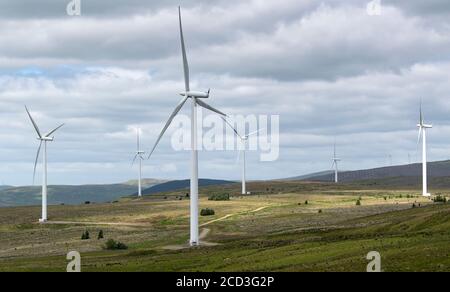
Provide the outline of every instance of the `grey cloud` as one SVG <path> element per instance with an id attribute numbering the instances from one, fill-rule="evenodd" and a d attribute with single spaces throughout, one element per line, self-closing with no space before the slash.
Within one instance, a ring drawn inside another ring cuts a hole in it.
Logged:
<path id="1" fill-rule="evenodd" d="M 382 16 L 373 18 L 365 15 L 365 1 L 324 1 L 323 6 L 314 1 L 211 1 L 182 3 L 192 76 L 192 87 L 200 90 L 213 89 L 210 103 L 230 114 L 279 114 L 281 123 L 281 159 L 272 163 L 260 163 L 257 152 L 249 153 L 249 175 L 251 179 L 286 177 L 329 168 L 333 142 L 336 136 L 343 169 L 356 169 L 386 164 L 389 153 L 397 163 L 407 162 L 407 154 L 415 155 L 417 134 L 416 128 L 419 99 L 423 98 L 426 118 L 436 126 L 429 134 L 431 159 L 446 159 L 450 129 L 449 44 L 448 20 L 440 21 L 431 8 L 423 13 L 414 7 L 419 2 L 411 1 L 408 7 L 399 2 L 385 3 L 386 7 Z M 18 10 L 24 1 L 9 1 L 8 10 L 0 9 L 3 14 L 0 27 L 0 124 L 5 125 L 0 134 L 0 181 L 12 184 L 29 184 L 37 142 L 22 105 L 28 104 L 44 129 L 62 122 L 67 123 L 50 147 L 50 178 L 53 183 L 80 183 L 115 182 L 134 177 L 135 172 L 130 166 L 135 140 L 133 128 L 139 126 L 144 129 L 144 146 L 150 149 L 163 123 L 179 100 L 178 92 L 183 88 L 177 22 L 176 3 L 164 1 L 115 2 L 116 6 L 102 11 L 101 2 L 92 0 L 86 16 L 79 18 L 58 17 L 59 9 L 53 11 Z M 170 145 L 171 128 L 152 159 L 147 163 L 145 175 L 150 177 L 173 178 L 188 178 L 189 152 L 174 152 Z M 235 152 L 201 152 L 200 175 L 236 180 Z M 45 8 L 49 2 L 39 1 Z M 187 107 L 182 113 L 189 114 Z"/>

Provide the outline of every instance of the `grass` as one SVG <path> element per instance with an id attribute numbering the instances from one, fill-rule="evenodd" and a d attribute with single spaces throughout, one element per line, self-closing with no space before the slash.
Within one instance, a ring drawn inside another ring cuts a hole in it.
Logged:
<path id="1" fill-rule="evenodd" d="M 82 254 L 82 271 L 364 271 L 368 262 L 365 258 L 370 251 L 381 252 L 383 271 L 450 271 L 450 204 L 434 204 L 411 191 L 358 190 L 352 188 L 346 189 L 339 184 L 334 192 L 331 185 L 288 182 L 284 189 L 282 182 L 268 188 L 268 183 L 252 184 L 252 190 L 262 190 L 251 196 L 233 195 L 230 201 L 208 201 L 208 197 L 217 191 L 216 186 L 202 189 L 201 208 L 211 208 L 217 211 L 215 215 L 200 219 L 200 224 L 214 222 L 204 227 L 211 231 L 205 240 L 219 245 L 188 249 L 165 249 L 169 246 L 183 245 L 188 241 L 189 223 L 189 200 L 177 201 L 168 193 L 160 195 L 169 198 L 163 200 L 147 198 L 136 200 L 128 199 L 115 204 L 99 204 L 91 206 L 57 206 L 49 208 L 52 219 L 57 221 L 137 223 L 142 225 L 97 226 L 69 224 L 57 225 L 41 225 L 35 224 L 39 209 L 34 207 L 1 209 L 0 218 L 0 271 L 65 271 L 67 263 L 64 256 L 68 251 L 77 250 Z M 108 251 L 101 248 L 109 238 L 125 243 L 130 249 L 122 251 Z M 105 239 L 81 241 L 80 235 L 85 229 L 96 235 L 100 229 L 104 231 Z M 238 195 L 238 186 L 226 186 L 219 191 Z M 362 206 L 356 206 L 356 202 L 361 197 Z M 412 208 L 413 202 L 423 207 Z"/>

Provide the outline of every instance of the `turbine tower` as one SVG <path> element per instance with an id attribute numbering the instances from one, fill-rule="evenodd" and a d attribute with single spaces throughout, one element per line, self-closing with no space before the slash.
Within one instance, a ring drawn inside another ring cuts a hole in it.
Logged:
<path id="1" fill-rule="evenodd" d="M 190 192 L 190 245 L 195 246 L 199 245 L 199 233 L 198 218 L 199 214 L 198 209 L 198 172 L 197 121 L 197 112 L 198 106 L 202 107 L 225 117 L 227 116 L 220 111 L 210 106 L 201 99 L 208 99 L 210 95 L 210 89 L 206 92 L 190 91 L 190 75 L 183 32 L 181 16 L 181 9 L 179 6 L 179 22 L 182 56 L 184 72 L 185 91 L 181 92 L 182 99 L 173 112 L 166 123 L 148 157 L 150 158 L 157 146 L 163 136 L 173 120 L 190 98 L 191 100 L 191 169 Z"/>
<path id="2" fill-rule="evenodd" d="M 44 135 L 42 135 L 36 123 L 32 117 L 27 107 L 25 106 L 26 111 L 30 119 L 33 126 L 37 133 L 40 144 L 38 148 L 34 166 L 33 181 L 33 185 L 35 178 L 37 165 L 42 147 L 43 145 L 43 172 L 42 195 L 42 217 L 39 221 L 40 223 L 44 223 L 48 220 L 47 211 L 47 142 L 51 142 L 54 141 L 54 137 L 51 137 L 51 135 L 61 128 L 64 124 L 61 125 L 49 132 Z"/>
<path id="3" fill-rule="evenodd" d="M 146 152 L 141 150 L 140 143 L 140 135 L 141 129 L 137 128 L 139 129 L 136 129 L 137 133 L 137 149 L 132 165 L 133 167 L 137 159 L 139 159 L 138 182 L 138 197 L 142 197 L 142 163 L 145 158 L 144 159 L 144 154 L 145 156 Z"/>
<path id="4" fill-rule="evenodd" d="M 241 136 L 238 132 L 226 119 L 222 117 L 222 118 L 229 127 L 233 130 L 236 135 L 240 140 L 243 146 L 243 150 L 239 150 L 238 161 L 240 158 L 242 152 L 242 195 L 247 195 L 246 184 L 246 150 L 247 142 L 251 136 L 255 135 L 261 131 L 263 129 L 256 131 L 244 136 Z"/>
<path id="5" fill-rule="evenodd" d="M 428 197 L 432 196 L 430 195 L 432 194 L 428 193 L 427 172 L 427 139 L 426 135 L 427 129 L 431 129 L 433 127 L 431 124 L 427 124 L 424 122 L 424 118 L 422 108 L 422 103 L 420 106 L 420 120 L 418 125 L 416 126 L 419 128 L 418 145 L 419 145 L 421 137 L 422 139 L 422 155 L 423 177 L 423 196 Z"/>
<path id="6" fill-rule="evenodd" d="M 334 145 L 334 152 L 332 160 L 332 168 L 334 168 L 335 174 L 335 183 L 337 183 L 339 182 L 338 177 L 338 162 L 342 161 L 341 160 L 341 159 L 337 157 L 336 150 L 336 142 Z"/>

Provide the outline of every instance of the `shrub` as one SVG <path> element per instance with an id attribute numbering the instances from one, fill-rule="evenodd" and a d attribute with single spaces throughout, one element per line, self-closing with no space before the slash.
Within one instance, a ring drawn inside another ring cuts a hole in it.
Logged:
<path id="1" fill-rule="evenodd" d="M 356 203 L 356 206 L 361 206 L 361 200 L 358 199 Z"/>
<path id="2" fill-rule="evenodd" d="M 307 201 L 305 201 L 305 205 L 308 205 L 309 202 Z"/>
<path id="3" fill-rule="evenodd" d="M 220 194 L 215 194 L 209 197 L 209 201 L 229 201 L 230 199 L 230 195 L 227 193 L 224 193 Z"/>
<path id="4" fill-rule="evenodd" d="M 323 212 L 321 208 L 318 212 L 320 214 Z"/>
<path id="5" fill-rule="evenodd" d="M 88 232 L 87 230 L 82 234 L 81 239 L 84 240 L 89 240 L 90 238 L 89 230 Z"/>
<path id="6" fill-rule="evenodd" d="M 88 205 L 92 203 L 89 201 L 85 201 L 85 205 Z"/>
<path id="7" fill-rule="evenodd" d="M 437 196 L 432 200 L 436 203 L 446 203 L 447 201 L 446 197 L 444 196 L 439 195 Z"/>
<path id="8" fill-rule="evenodd" d="M 121 242 L 113 240 L 114 239 L 109 239 L 106 243 L 104 247 L 105 249 L 110 250 L 124 250 L 128 249 L 128 246 Z"/>
<path id="9" fill-rule="evenodd" d="M 213 209 L 205 208 L 207 209 L 202 209 L 201 212 L 201 216 L 210 216 L 215 215 L 215 211 Z"/>
<path id="10" fill-rule="evenodd" d="M 104 235 L 103 230 L 100 230 L 98 236 L 98 240 L 105 238 L 104 237 Z"/>

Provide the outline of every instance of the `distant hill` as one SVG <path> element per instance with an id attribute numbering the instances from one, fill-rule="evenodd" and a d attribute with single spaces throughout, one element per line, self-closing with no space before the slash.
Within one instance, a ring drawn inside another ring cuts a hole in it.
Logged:
<path id="1" fill-rule="evenodd" d="M 137 187 L 131 182 L 119 184 L 91 185 L 69 186 L 48 186 L 48 201 L 50 205 L 58 205 L 62 204 L 71 205 L 83 204 L 87 201 L 94 203 L 102 203 L 116 200 L 122 197 L 128 196 L 137 193 Z M 4 189 L 0 189 L 0 207 L 23 206 L 32 206 L 41 204 L 41 186 L 26 186 L 24 187 L 12 187 Z M 148 179 L 144 181 L 144 186 L 153 186 L 161 181 Z"/>
<path id="2" fill-rule="evenodd" d="M 147 189 L 143 190 L 143 195 L 149 195 L 157 193 L 166 192 L 170 192 L 180 190 L 184 190 L 188 191 L 190 186 L 190 180 L 178 180 L 176 181 L 172 181 L 156 185 Z M 205 179 L 199 179 L 199 187 L 215 186 L 222 185 L 226 185 L 233 184 L 236 182 L 230 181 L 221 180 Z"/>
<path id="3" fill-rule="evenodd" d="M 12 188 L 12 186 L 8 186 L 2 185 L 0 187 L 0 191 L 3 190 L 7 189 Z"/>
<path id="4" fill-rule="evenodd" d="M 363 170 L 339 172 L 339 178 L 340 182 L 347 183 L 358 182 L 362 182 L 366 181 L 369 185 L 372 182 L 385 183 L 392 186 L 399 185 L 416 185 L 421 182 L 422 170 L 422 164 L 412 164 L 408 165 L 404 165 L 378 168 Z M 440 185 L 445 186 L 450 186 L 450 161 L 439 161 L 437 162 L 432 162 L 428 164 L 428 172 L 430 183 L 433 181 L 440 182 Z M 327 174 L 311 175 L 306 178 L 302 179 L 303 180 L 327 182 L 333 181 L 335 173 L 331 172 Z"/>
<path id="5" fill-rule="evenodd" d="M 142 184 L 142 188 L 149 188 L 151 187 L 159 184 L 168 182 L 169 180 L 148 179 L 142 179 L 141 182 Z M 124 183 L 123 184 L 134 186 L 138 187 L 138 180 L 131 180 Z"/>
<path id="6" fill-rule="evenodd" d="M 295 177 L 284 179 L 282 180 L 289 181 L 306 180 L 313 178 L 313 179 L 319 177 L 325 176 L 329 176 L 333 175 L 334 177 L 334 172 L 330 170 L 331 171 L 325 171 L 314 173 L 309 174 Z"/>

